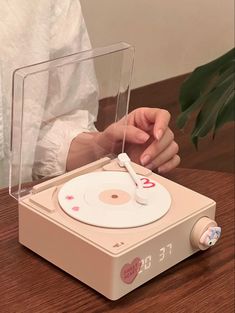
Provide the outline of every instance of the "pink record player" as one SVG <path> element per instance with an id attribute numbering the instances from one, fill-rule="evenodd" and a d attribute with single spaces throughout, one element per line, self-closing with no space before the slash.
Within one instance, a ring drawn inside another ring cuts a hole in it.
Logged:
<path id="1" fill-rule="evenodd" d="M 214 245 L 220 236 L 221 230 L 215 222 L 215 201 L 184 187 L 156 174 L 149 170 L 131 161 L 125 153 L 125 134 L 123 134 L 123 144 L 119 154 L 114 151 L 65 174 L 41 181 L 32 181 L 38 138 L 45 125 L 49 125 L 52 119 L 71 113 L 71 106 L 62 106 L 59 114 L 52 117 L 48 112 L 53 112 L 56 97 L 49 98 L 45 89 L 49 79 L 53 81 L 53 86 L 66 79 L 71 73 L 83 71 L 86 85 L 90 83 L 87 70 L 92 71 L 95 80 L 91 84 L 97 92 L 96 97 L 91 101 L 97 101 L 99 112 L 95 127 L 99 131 L 126 116 L 128 109 L 130 83 L 133 61 L 133 48 L 124 42 L 107 47 L 91 50 L 19 69 L 14 74 L 11 175 L 10 194 L 19 201 L 19 242 L 113 301 L 118 299 L 174 265 L 200 250 L 205 250 Z M 89 102 L 79 103 L 75 100 L 73 110 L 89 110 Z M 38 103 L 43 110 L 35 112 L 35 120 L 29 119 L 28 111 L 37 108 Z M 74 90 L 81 94 L 82 88 L 77 81 Z M 67 88 L 66 84 L 60 84 L 60 88 Z M 30 150 L 29 154 L 24 152 Z"/>

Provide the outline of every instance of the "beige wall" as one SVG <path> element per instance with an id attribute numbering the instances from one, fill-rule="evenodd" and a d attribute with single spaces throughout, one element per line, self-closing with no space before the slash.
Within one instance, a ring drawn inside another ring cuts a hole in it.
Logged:
<path id="1" fill-rule="evenodd" d="M 102 46 L 121 41 L 125 41 L 135 46 L 135 65 L 133 79 L 133 88 L 145 85 L 185 73 L 189 72 L 198 65 L 206 62 L 222 54 L 234 46 L 234 0 L 228 0 L 141 0 L 81 0 L 84 16 L 93 46 Z"/>

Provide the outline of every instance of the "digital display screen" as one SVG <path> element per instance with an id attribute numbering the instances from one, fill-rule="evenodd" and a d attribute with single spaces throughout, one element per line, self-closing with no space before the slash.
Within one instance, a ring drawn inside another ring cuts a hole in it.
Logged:
<path id="1" fill-rule="evenodd" d="M 165 246 L 161 247 L 158 252 L 158 260 L 159 262 L 163 262 L 166 258 L 172 254 L 172 250 L 173 246 L 172 243 L 170 243 Z M 152 255 L 149 255 L 144 258 L 141 259 L 141 264 L 140 269 L 138 274 L 140 274 L 146 271 L 151 268 L 152 264 Z"/>

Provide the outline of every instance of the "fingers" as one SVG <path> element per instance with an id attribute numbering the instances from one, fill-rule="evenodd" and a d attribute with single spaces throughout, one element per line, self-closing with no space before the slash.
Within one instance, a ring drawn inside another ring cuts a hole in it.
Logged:
<path id="1" fill-rule="evenodd" d="M 170 119 L 170 113 L 167 111 L 163 109 L 151 108 L 141 108 L 135 110 L 131 112 L 129 120 L 131 124 L 135 124 L 138 127 L 147 131 L 147 133 L 151 127 L 152 129 L 153 135 L 155 139 L 160 140 L 165 132 L 167 130 Z"/>
<path id="2" fill-rule="evenodd" d="M 151 135 L 159 141 L 164 135 L 168 128 L 168 124 L 170 119 L 170 115 L 168 111 L 160 109 L 154 108 L 140 108 L 131 112 L 128 116 L 127 127 L 125 131 L 125 118 L 116 123 L 111 124 L 103 133 L 109 139 L 117 142 L 123 139 L 125 133 L 126 142 L 137 143 L 141 144 L 144 143 L 149 139 Z"/>
<path id="3" fill-rule="evenodd" d="M 152 162 L 156 159 L 157 156 L 161 153 L 172 143 L 174 139 L 174 135 L 172 131 L 168 128 L 167 129 L 165 133 L 160 141 L 154 140 L 145 150 L 142 154 L 140 158 L 140 161 L 143 166 L 145 166 Z"/>
<path id="4" fill-rule="evenodd" d="M 170 171 L 176 167 L 180 164 L 180 159 L 179 155 L 175 155 L 174 157 L 163 165 L 158 168 L 158 173 L 162 174 L 165 173 L 169 172 Z"/>
<path id="5" fill-rule="evenodd" d="M 124 137 L 127 145 L 125 147 L 133 160 L 133 158 L 139 163 L 151 169 L 158 168 L 160 172 L 164 173 L 177 166 L 180 162 L 179 156 L 177 155 L 179 148 L 177 144 L 174 140 L 174 135 L 168 126 L 170 119 L 170 115 L 168 111 L 154 108 L 141 108 L 133 111 L 128 115 L 127 124 L 124 119 L 112 124 L 106 129 L 102 133 L 98 138 L 101 138 L 100 142 L 102 147 L 112 147 L 112 151 L 119 151 Z"/>
<path id="6" fill-rule="evenodd" d="M 142 154 L 140 158 L 141 164 L 148 168 L 152 170 L 158 168 L 159 173 L 165 173 L 169 171 L 180 164 L 180 158 L 177 154 L 179 150 L 179 146 L 174 140 L 174 135 L 172 131 L 168 128 L 160 141 L 154 140 L 145 150 Z"/>
<path id="7" fill-rule="evenodd" d="M 154 137 L 159 141 L 160 141 L 162 137 L 166 130 L 167 130 L 170 119 L 170 114 L 168 111 L 164 110 L 160 110 L 158 114 L 156 114 L 155 124 L 154 125 L 154 129 L 153 134 L 154 132 Z"/>
<path id="8" fill-rule="evenodd" d="M 132 125 L 126 125 L 128 126 L 117 124 L 119 123 L 115 123 L 110 126 L 103 132 L 108 139 L 112 141 L 118 142 L 123 140 L 124 136 L 126 141 L 131 143 L 142 144 L 146 142 L 149 138 L 151 136 L 144 131 Z"/>
<path id="9" fill-rule="evenodd" d="M 152 170 L 158 168 L 158 169 L 165 164 L 170 160 L 177 154 L 179 150 L 179 146 L 178 145 L 175 141 L 172 141 L 169 146 L 158 155 L 151 163 L 147 164 L 147 166 L 146 167 Z"/>
<path id="10" fill-rule="evenodd" d="M 171 144 L 150 163 L 146 166 L 148 168 L 152 170 L 161 168 L 160 170 L 161 172 L 163 166 L 163 171 L 164 173 L 164 169 L 163 165 L 167 164 L 168 162 L 174 158 L 177 154 L 179 150 L 179 146 L 178 145 L 174 140 Z"/>

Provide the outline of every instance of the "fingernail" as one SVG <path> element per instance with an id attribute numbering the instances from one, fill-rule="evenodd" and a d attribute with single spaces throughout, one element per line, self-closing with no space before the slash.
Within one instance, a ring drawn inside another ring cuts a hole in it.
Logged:
<path id="1" fill-rule="evenodd" d="M 156 165 L 152 163 L 150 163 L 146 165 L 147 166 L 144 166 L 150 170 L 152 170 L 156 168 Z"/>
<path id="2" fill-rule="evenodd" d="M 137 139 L 141 141 L 142 142 L 146 142 L 149 138 L 150 136 L 146 133 L 142 132 L 137 134 Z"/>
<path id="3" fill-rule="evenodd" d="M 150 155 L 147 154 L 145 155 L 141 158 L 141 164 L 144 165 L 148 164 L 149 163 L 151 158 Z"/>
<path id="4" fill-rule="evenodd" d="M 159 142 L 160 140 L 161 139 L 163 134 L 163 130 L 161 129 L 160 129 L 156 131 L 156 138 Z"/>

